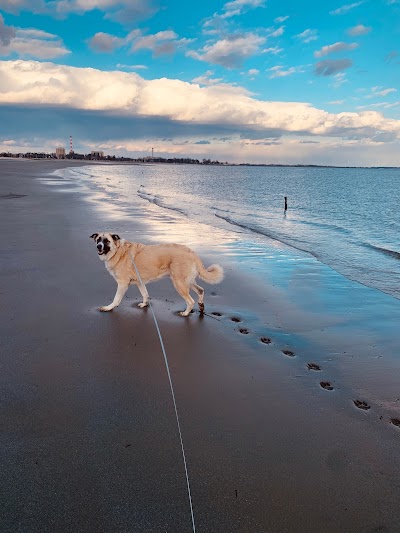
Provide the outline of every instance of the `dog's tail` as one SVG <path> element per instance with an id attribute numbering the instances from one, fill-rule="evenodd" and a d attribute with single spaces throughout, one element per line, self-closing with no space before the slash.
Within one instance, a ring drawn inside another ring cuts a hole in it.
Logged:
<path id="1" fill-rule="evenodd" d="M 211 265 L 206 269 L 200 260 L 197 265 L 200 278 L 206 282 L 210 284 L 217 284 L 222 281 L 224 277 L 224 273 L 223 269 L 220 265 L 216 264 Z"/>

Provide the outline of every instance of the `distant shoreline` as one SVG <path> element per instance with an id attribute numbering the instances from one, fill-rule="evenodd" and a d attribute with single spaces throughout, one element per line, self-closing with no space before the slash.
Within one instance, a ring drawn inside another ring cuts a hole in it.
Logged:
<path id="1" fill-rule="evenodd" d="M 56 161 L 60 162 L 64 162 L 70 165 L 71 163 L 83 165 L 92 164 L 119 165 L 155 165 L 164 164 L 168 165 L 175 164 L 183 165 L 220 166 L 241 167 L 246 166 L 251 167 L 304 168 L 323 168 L 346 169 L 400 169 L 400 166 L 361 166 L 349 165 L 350 166 L 339 165 L 298 164 L 258 163 L 226 163 L 212 164 L 178 162 L 158 161 L 138 161 L 134 160 L 124 161 L 102 160 L 63 159 L 43 158 L 35 158 L 23 157 L 25 158 L 0 156 L 0 160 L 52 162 Z"/>

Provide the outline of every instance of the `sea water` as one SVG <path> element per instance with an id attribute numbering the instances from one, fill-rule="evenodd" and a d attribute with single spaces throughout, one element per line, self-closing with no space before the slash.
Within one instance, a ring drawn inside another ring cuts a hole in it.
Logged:
<path id="1" fill-rule="evenodd" d="M 246 247 L 256 246 L 258 251 L 274 246 L 290 248 L 293 254 L 312 256 L 350 279 L 400 299 L 400 169 L 225 166 L 158 164 L 140 165 L 94 165 L 64 169 L 57 172 L 59 177 L 77 182 L 94 191 L 106 202 L 123 211 L 151 208 L 150 216 L 158 211 L 176 222 L 198 225 L 198 235 L 217 232 Z M 288 210 L 284 210 L 284 196 L 288 197 Z"/>

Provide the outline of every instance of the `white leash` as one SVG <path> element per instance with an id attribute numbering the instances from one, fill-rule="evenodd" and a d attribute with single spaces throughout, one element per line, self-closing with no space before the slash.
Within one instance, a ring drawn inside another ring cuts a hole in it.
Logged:
<path id="1" fill-rule="evenodd" d="M 185 452 L 184 449 L 182 434 L 179 419 L 177 407 L 171 375 L 168 361 L 166 352 L 161 334 L 155 314 L 150 299 L 149 300 L 149 306 L 151 310 L 154 321 L 159 338 L 163 354 L 168 377 L 176 418 L 182 454 L 186 478 L 187 489 L 188 493 L 190 508 L 193 532 L 194 533 L 196 532 L 190 485 L 188 472 Z M 142 281 L 131 252 L 129 252 L 134 267 L 139 281 L 143 288 L 146 289 Z"/>

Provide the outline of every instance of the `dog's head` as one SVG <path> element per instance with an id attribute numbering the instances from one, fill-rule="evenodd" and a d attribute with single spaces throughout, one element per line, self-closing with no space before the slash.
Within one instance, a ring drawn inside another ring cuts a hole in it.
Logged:
<path id="1" fill-rule="evenodd" d="M 116 251 L 119 246 L 120 237 L 116 234 L 106 233 L 95 233 L 90 236 L 96 243 L 97 252 L 101 260 L 105 261 L 113 255 Z"/>

